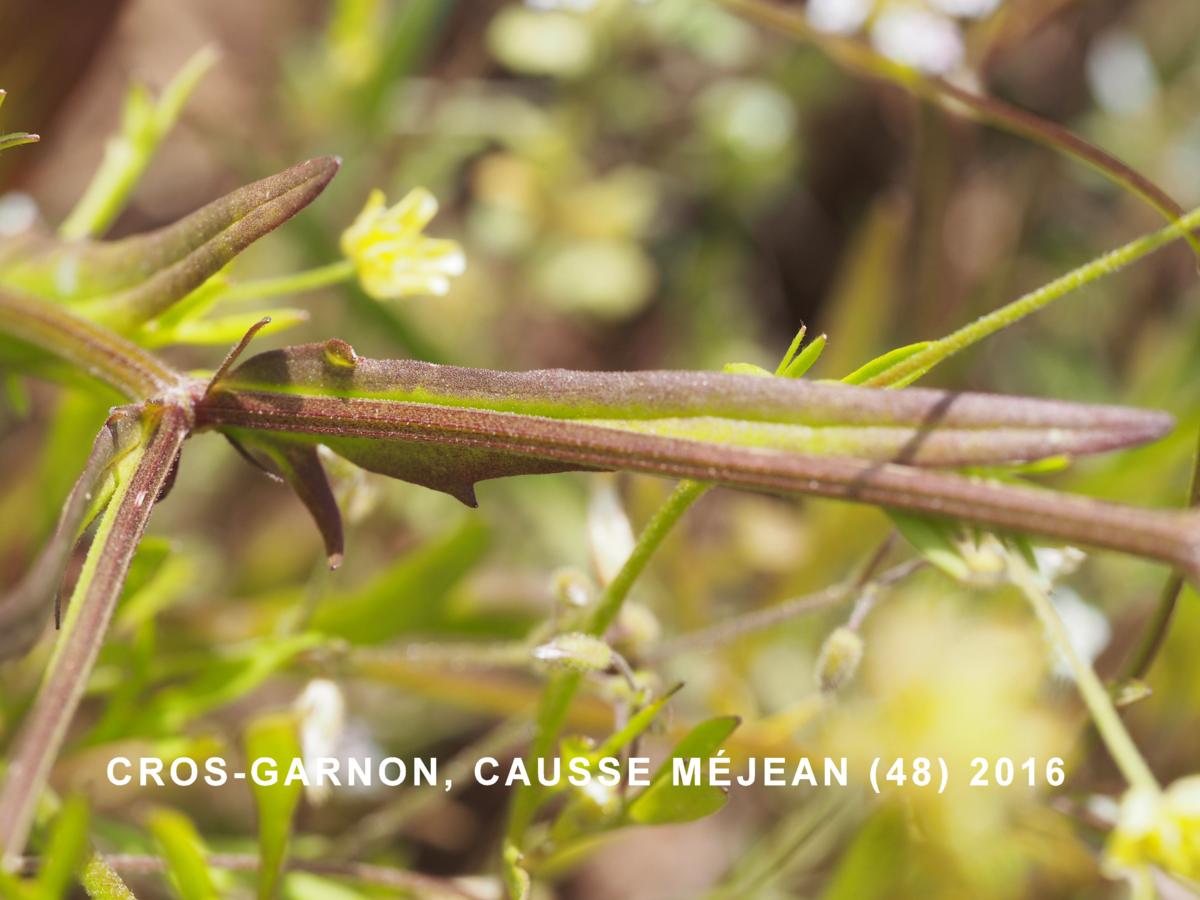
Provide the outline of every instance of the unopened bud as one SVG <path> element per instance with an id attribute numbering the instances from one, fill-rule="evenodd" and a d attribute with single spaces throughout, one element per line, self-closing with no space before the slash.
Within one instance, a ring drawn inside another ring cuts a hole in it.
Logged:
<path id="1" fill-rule="evenodd" d="M 864 651 L 864 642 L 858 632 L 843 626 L 836 629 L 827 637 L 819 653 L 816 669 L 816 681 L 821 691 L 831 693 L 837 691 L 852 679 L 858 670 Z"/>
<path id="2" fill-rule="evenodd" d="M 581 633 L 571 633 L 557 636 L 549 642 L 534 648 L 532 655 L 539 660 L 579 671 L 604 671 L 613 664 L 613 651 L 603 640 Z"/>

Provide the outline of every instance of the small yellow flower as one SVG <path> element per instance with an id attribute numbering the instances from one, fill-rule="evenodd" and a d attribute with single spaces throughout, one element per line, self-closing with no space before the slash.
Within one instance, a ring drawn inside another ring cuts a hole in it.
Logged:
<path id="1" fill-rule="evenodd" d="M 1193 881 L 1200 878 L 1200 776 L 1194 775 L 1176 781 L 1165 791 L 1143 788 L 1129 790 L 1122 799 L 1116 826 L 1111 834 L 1105 856 L 1108 867 L 1114 872 L 1133 874 L 1151 865 L 1156 865 L 1173 874 Z"/>
<path id="2" fill-rule="evenodd" d="M 343 232 L 341 242 L 342 251 L 354 263 L 362 288 L 375 299 L 391 299 L 422 294 L 445 295 L 449 291 L 450 279 L 463 273 L 467 262 L 458 242 L 425 237 L 422 232 L 437 213 L 438 205 L 436 198 L 424 188 L 416 188 L 392 207 L 387 207 L 383 191 L 373 190 L 363 209 L 352 225 Z"/>

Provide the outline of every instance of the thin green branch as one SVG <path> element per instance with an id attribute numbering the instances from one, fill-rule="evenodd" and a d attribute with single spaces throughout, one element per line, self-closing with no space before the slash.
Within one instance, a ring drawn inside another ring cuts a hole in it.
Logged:
<path id="1" fill-rule="evenodd" d="M 709 489 L 712 485 L 689 480 L 679 482 L 669 497 L 656 512 L 639 535 L 630 556 L 602 593 L 586 629 L 587 633 L 598 637 L 603 635 L 614 621 L 635 582 L 670 531 L 688 509 Z"/>
<path id="2" fill-rule="evenodd" d="M 481 757 L 494 756 L 513 751 L 525 744 L 530 735 L 530 724 L 524 715 L 505 720 L 458 752 L 450 761 L 441 767 L 444 779 L 455 786 L 451 793 L 414 788 L 406 790 L 391 801 L 361 818 L 337 840 L 332 851 L 333 856 L 354 854 L 362 855 L 364 850 L 380 846 L 394 839 L 404 826 L 425 810 L 444 801 L 470 783 L 473 769 Z"/>
<path id="3" fill-rule="evenodd" d="M 1127 164 L 1060 125 L 986 95 L 973 93 L 948 80 L 924 74 L 916 69 L 883 56 L 855 38 L 816 31 L 798 9 L 779 6 L 760 0 L 715 0 L 718 4 L 746 20 L 817 47 L 837 64 L 853 72 L 889 82 L 956 115 L 966 115 L 1042 145 L 1088 166 L 1122 188 L 1137 196 L 1173 223 L 1177 224 L 1184 211 L 1177 202 L 1160 187 Z M 1200 241 L 1190 234 L 1184 235 L 1194 251 L 1200 256 Z"/>
<path id="4" fill-rule="evenodd" d="M 858 575 L 839 584 L 725 621 L 718 622 L 709 627 L 688 633 L 656 645 L 649 653 L 647 662 L 659 662 L 685 653 L 710 650 L 754 633 L 768 630 L 799 617 L 826 610 L 868 590 L 879 590 L 896 584 L 928 565 L 924 559 L 913 559 L 895 565 L 877 576 L 864 579 Z"/>
<path id="5" fill-rule="evenodd" d="M 1157 780 L 1127 731 L 1113 703 L 1110 695 L 1089 663 L 1079 655 L 1040 578 L 1023 559 L 1012 559 L 1010 567 L 1010 579 L 1024 594 L 1042 623 L 1052 644 L 1067 662 L 1082 698 L 1101 737 L 1128 784 L 1133 788 L 1159 790 Z"/>
<path id="6" fill-rule="evenodd" d="M 311 291 L 352 280 L 355 275 L 354 263 L 350 260 L 342 260 L 297 273 L 278 277 L 237 282 L 230 285 L 221 293 L 221 299 L 234 302 L 256 300 Z"/>
<path id="7" fill-rule="evenodd" d="M 931 342 L 923 349 L 905 358 L 862 382 L 868 386 L 884 387 L 906 385 L 922 376 L 937 364 L 1052 303 L 1066 295 L 1120 270 L 1200 227 L 1200 208 L 1188 213 L 1176 223 L 1130 242 L 1079 267 L 940 339 Z"/>
<path id="8" fill-rule="evenodd" d="M 101 490 L 118 450 L 113 430 L 106 427 L 97 435 L 82 472 L 72 489 L 62 511 L 54 533 L 20 583 L 0 599 L 0 660 L 23 655 L 36 641 L 44 629 L 50 616 L 50 599 L 54 596 L 71 550 L 85 525 L 88 512 L 100 505 Z"/>
<path id="9" fill-rule="evenodd" d="M 614 620 L 633 585 L 676 522 L 712 486 L 685 479 L 677 485 L 671 495 L 657 511 L 638 537 L 632 552 L 618 573 L 605 589 L 587 626 L 587 633 L 598 636 L 602 635 Z M 537 717 L 535 733 L 528 756 L 535 759 L 550 756 L 566 719 L 572 699 L 582 682 L 582 674 L 574 671 L 559 673 L 552 677 L 543 694 Z M 542 794 L 540 789 L 518 786 L 513 799 L 506 840 L 510 845 L 519 846 L 537 810 Z"/>

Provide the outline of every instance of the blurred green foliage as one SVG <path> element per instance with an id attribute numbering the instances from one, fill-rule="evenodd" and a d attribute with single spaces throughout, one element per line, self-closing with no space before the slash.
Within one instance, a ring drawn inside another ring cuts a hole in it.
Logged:
<path id="1" fill-rule="evenodd" d="M 347 705 L 340 753 L 453 758 L 508 717 L 531 717 L 547 673 L 532 653 L 580 613 L 555 590 L 560 571 L 573 569 L 585 604 L 603 588 L 606 529 L 588 528 L 589 512 L 645 523 L 671 487 L 648 478 L 620 478 L 617 511 L 595 499 L 590 474 L 495 482 L 480 487 L 481 509 L 345 467 L 333 471 L 350 532 L 345 566 L 328 574 L 319 540 L 296 500 L 204 437 L 192 442 L 174 492 L 143 545 L 54 785 L 62 795 L 89 794 L 92 820 L 76 799 L 44 812 L 35 850 L 52 863 L 20 888 L 56 897 L 85 858 L 84 829 L 99 852 L 164 856 L 168 872 L 127 876 L 139 896 L 271 896 L 336 899 L 430 892 L 430 883 L 379 886 L 359 871 L 282 872 L 285 863 L 324 861 L 372 816 L 395 813 L 363 863 L 446 878 L 505 870 L 509 883 L 572 897 L 1109 897 L 1127 890 L 1102 863 L 1122 783 L 1100 748 L 1080 738 L 1078 702 L 1013 589 L 974 578 L 959 536 L 904 520 L 899 530 L 950 572 L 927 568 L 877 593 L 662 657 L 657 644 L 854 578 L 893 527 L 884 515 L 860 507 L 714 492 L 665 541 L 607 636 L 631 671 L 590 676 L 570 715 L 562 755 L 640 741 L 657 753 L 756 755 L 946 756 L 964 777 L 974 757 L 1067 758 L 1067 789 L 895 790 L 882 799 L 804 789 L 679 789 L 658 781 L 634 798 L 595 798 L 572 788 L 524 852 L 503 848 L 500 790 L 459 789 L 406 814 L 417 788 L 303 800 L 298 790 L 105 788 L 102 769 L 110 756 L 236 754 L 243 733 L 254 755 L 302 755 L 294 700 L 314 677 L 335 681 Z M 167 347 L 181 365 L 212 368 L 218 358 L 198 345 L 230 342 L 263 313 L 271 280 L 339 264 L 338 240 L 373 188 L 395 198 L 422 184 L 443 201 L 433 232 L 461 243 L 470 265 L 445 297 L 376 301 L 351 278 L 315 279 L 273 310 L 289 342 L 339 335 L 364 353 L 510 368 L 772 367 L 803 322 L 829 340 L 819 360 L 810 342 L 784 373 L 863 381 L 968 320 L 1159 223 L 1137 198 L 1038 147 L 925 108 L 897 88 L 844 74 L 818 51 L 769 36 L 713 4 L 668 0 L 543 13 L 514 2 L 339 0 L 311 15 L 289 14 L 243 41 L 221 15 L 171 23 L 188 52 L 212 39 L 231 43 L 170 136 L 151 133 L 145 94 L 127 112 L 143 139 L 165 142 L 113 229 L 119 235 L 190 211 L 162 187 L 192 179 L 233 183 L 327 151 L 346 159 L 326 198 L 210 283 L 143 343 Z M 936 370 L 936 384 L 1161 407 L 1180 418 L 1178 431 L 1155 445 L 1036 476 L 1053 486 L 1156 506 L 1182 504 L 1196 429 L 1200 319 L 1193 258 L 1179 247 L 1052 307 Z M 1200 14 L 1187 0 L 1102 6 L 1008 0 L 993 17 L 966 27 L 966 73 L 990 92 L 1078 130 L 1190 205 L 1197 203 Z M 0 406 L 0 563 L 13 578 L 48 532 L 109 400 L 79 388 L 20 384 Z M 1126 720 L 1163 785 L 1198 771 L 1200 606 L 1188 587 L 1161 655 Z M 1107 626 L 1095 666 L 1115 678 L 1153 607 L 1163 573 L 1149 563 L 1099 556 L 1063 580 Z M 53 646 L 47 639 L 31 657 L 0 670 L 0 739 L 10 742 Z M 72 112 L 42 142 L 75 167 L 70 183 L 83 186 L 100 157 L 94 121 Z M 862 669 L 836 690 L 821 690 L 819 661 L 828 636 L 861 611 Z M 52 156 L 0 199 L 0 234 L 25 227 L 30 194 L 63 214 Z M 76 109 L 118 118 L 96 75 L 77 86 Z M 209 871 L 208 854 L 262 854 L 259 873 Z M 140 52 L 163 26 L 135 4 L 126 13 Z M 81 218 L 76 234 L 98 231 L 121 207 L 112 198 Z M 686 685 L 632 733 L 622 729 L 677 680 Z M 1116 76 L 1148 63 L 1149 87 L 1133 97 Z M 665 833 L 617 826 L 701 820 Z M 252 55 L 269 61 L 252 80 L 236 74 Z M 245 10 L 215 3 L 234 22 Z"/>

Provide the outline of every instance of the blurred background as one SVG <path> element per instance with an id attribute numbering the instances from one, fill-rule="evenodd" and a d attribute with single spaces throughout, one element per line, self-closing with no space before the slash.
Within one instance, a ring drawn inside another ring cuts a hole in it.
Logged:
<path id="1" fill-rule="evenodd" d="M 569 4 L 546 12 L 509 0 L 207 0 L 5 0 L 0 6 L 0 81 L 4 128 L 40 132 L 42 143 L 0 155 L 0 225 L 31 205 L 54 225 L 87 186 L 133 81 L 159 90 L 198 48 L 221 51 L 110 234 L 115 238 L 166 224 L 236 186 L 320 153 L 341 155 L 343 170 L 316 204 L 239 258 L 238 279 L 283 275 L 339 260 L 338 239 L 375 187 L 394 201 L 421 184 L 442 201 L 429 233 L 461 242 L 469 265 L 446 296 L 378 302 L 350 284 L 286 298 L 312 318 L 262 347 L 341 336 L 365 354 L 500 368 L 718 368 L 731 361 L 773 367 L 801 324 L 830 341 L 813 375 L 837 379 L 889 348 L 940 335 L 1161 222 L 1152 209 L 1080 164 L 1026 140 L 949 115 L 894 86 L 842 71 L 817 48 L 778 37 L 701 0 Z M 1124 787 L 1085 729 L 1073 686 L 1046 653 L 1035 621 L 1012 591 L 969 588 L 926 570 L 885 591 L 861 628 L 866 653 L 859 675 L 831 701 L 813 681 L 817 652 L 849 606 L 789 617 L 745 636 L 673 640 L 851 578 L 889 535 L 889 520 L 867 507 L 716 492 L 691 511 L 639 584 L 611 639 L 630 661 L 664 684 L 682 679 L 665 732 L 722 712 L 742 716 L 732 754 L 942 755 L 963 773 L 974 756 L 1066 757 L 1072 776 L 1063 789 L 899 791 L 884 801 L 859 791 L 735 789 L 725 810 L 694 824 L 617 831 L 547 870 L 539 892 L 560 897 L 1118 897 L 1127 889 L 1102 875 L 1103 803 Z M 319 538 L 297 500 L 205 434 L 188 443 L 178 485 L 158 512 L 55 786 L 86 791 L 98 810 L 97 845 L 112 852 L 147 852 L 146 810 L 166 804 L 188 815 L 211 849 L 253 847 L 250 792 L 105 788 L 102 767 L 113 754 L 235 752 L 242 727 L 260 712 L 291 706 L 313 677 L 334 681 L 346 707 L 340 745 L 403 756 L 517 752 L 546 673 L 504 652 L 558 613 L 564 585 L 604 579 L 606 560 L 668 495 L 667 481 L 570 474 L 481 484 L 479 508 L 342 467 L 334 472 L 350 524 L 345 566 L 326 573 Z M 911 34 L 899 49 L 953 54 L 948 76 L 1074 130 L 1150 177 L 1188 209 L 1200 202 L 1200 6 L 1190 0 L 1006 0 L 1001 4 L 933 3 L 955 35 Z M 1195 258 L 1179 245 L 1056 305 L 934 371 L 929 384 L 1166 408 L 1181 419 L 1176 434 L 1155 446 L 1076 464 L 1042 483 L 1144 505 L 1182 504 L 1197 426 L 1200 314 Z M 305 802 L 297 821 L 296 853 L 316 859 L 364 859 L 442 876 L 495 872 L 506 801 L 504 790 L 472 788 L 451 795 L 341 791 Z M 82 393 L 38 384 L 0 412 L 0 572 L 15 581 L 54 518 L 108 404 Z M 1189 592 L 1141 699 L 1126 712 L 1136 740 L 1164 784 L 1200 768 L 1200 610 Z M 1167 573 L 1150 563 L 1099 555 L 1061 582 L 1057 599 L 1107 677 L 1131 654 Z M 46 641 L 30 660 L 6 665 L 0 736 L 7 741 L 50 650 Z M 577 707 L 572 730 L 605 734 L 616 688 L 599 677 Z M 392 891 L 310 875 L 289 878 L 288 897 L 394 896 Z M 887 50 L 889 35 L 816 2 L 811 19 Z M 184 367 L 215 367 L 222 348 L 165 350 Z M 172 896 L 165 881 L 130 878 L 140 897 Z M 313 623 L 337 641 L 305 642 Z M 250 883 L 228 875 L 225 896 Z"/>

